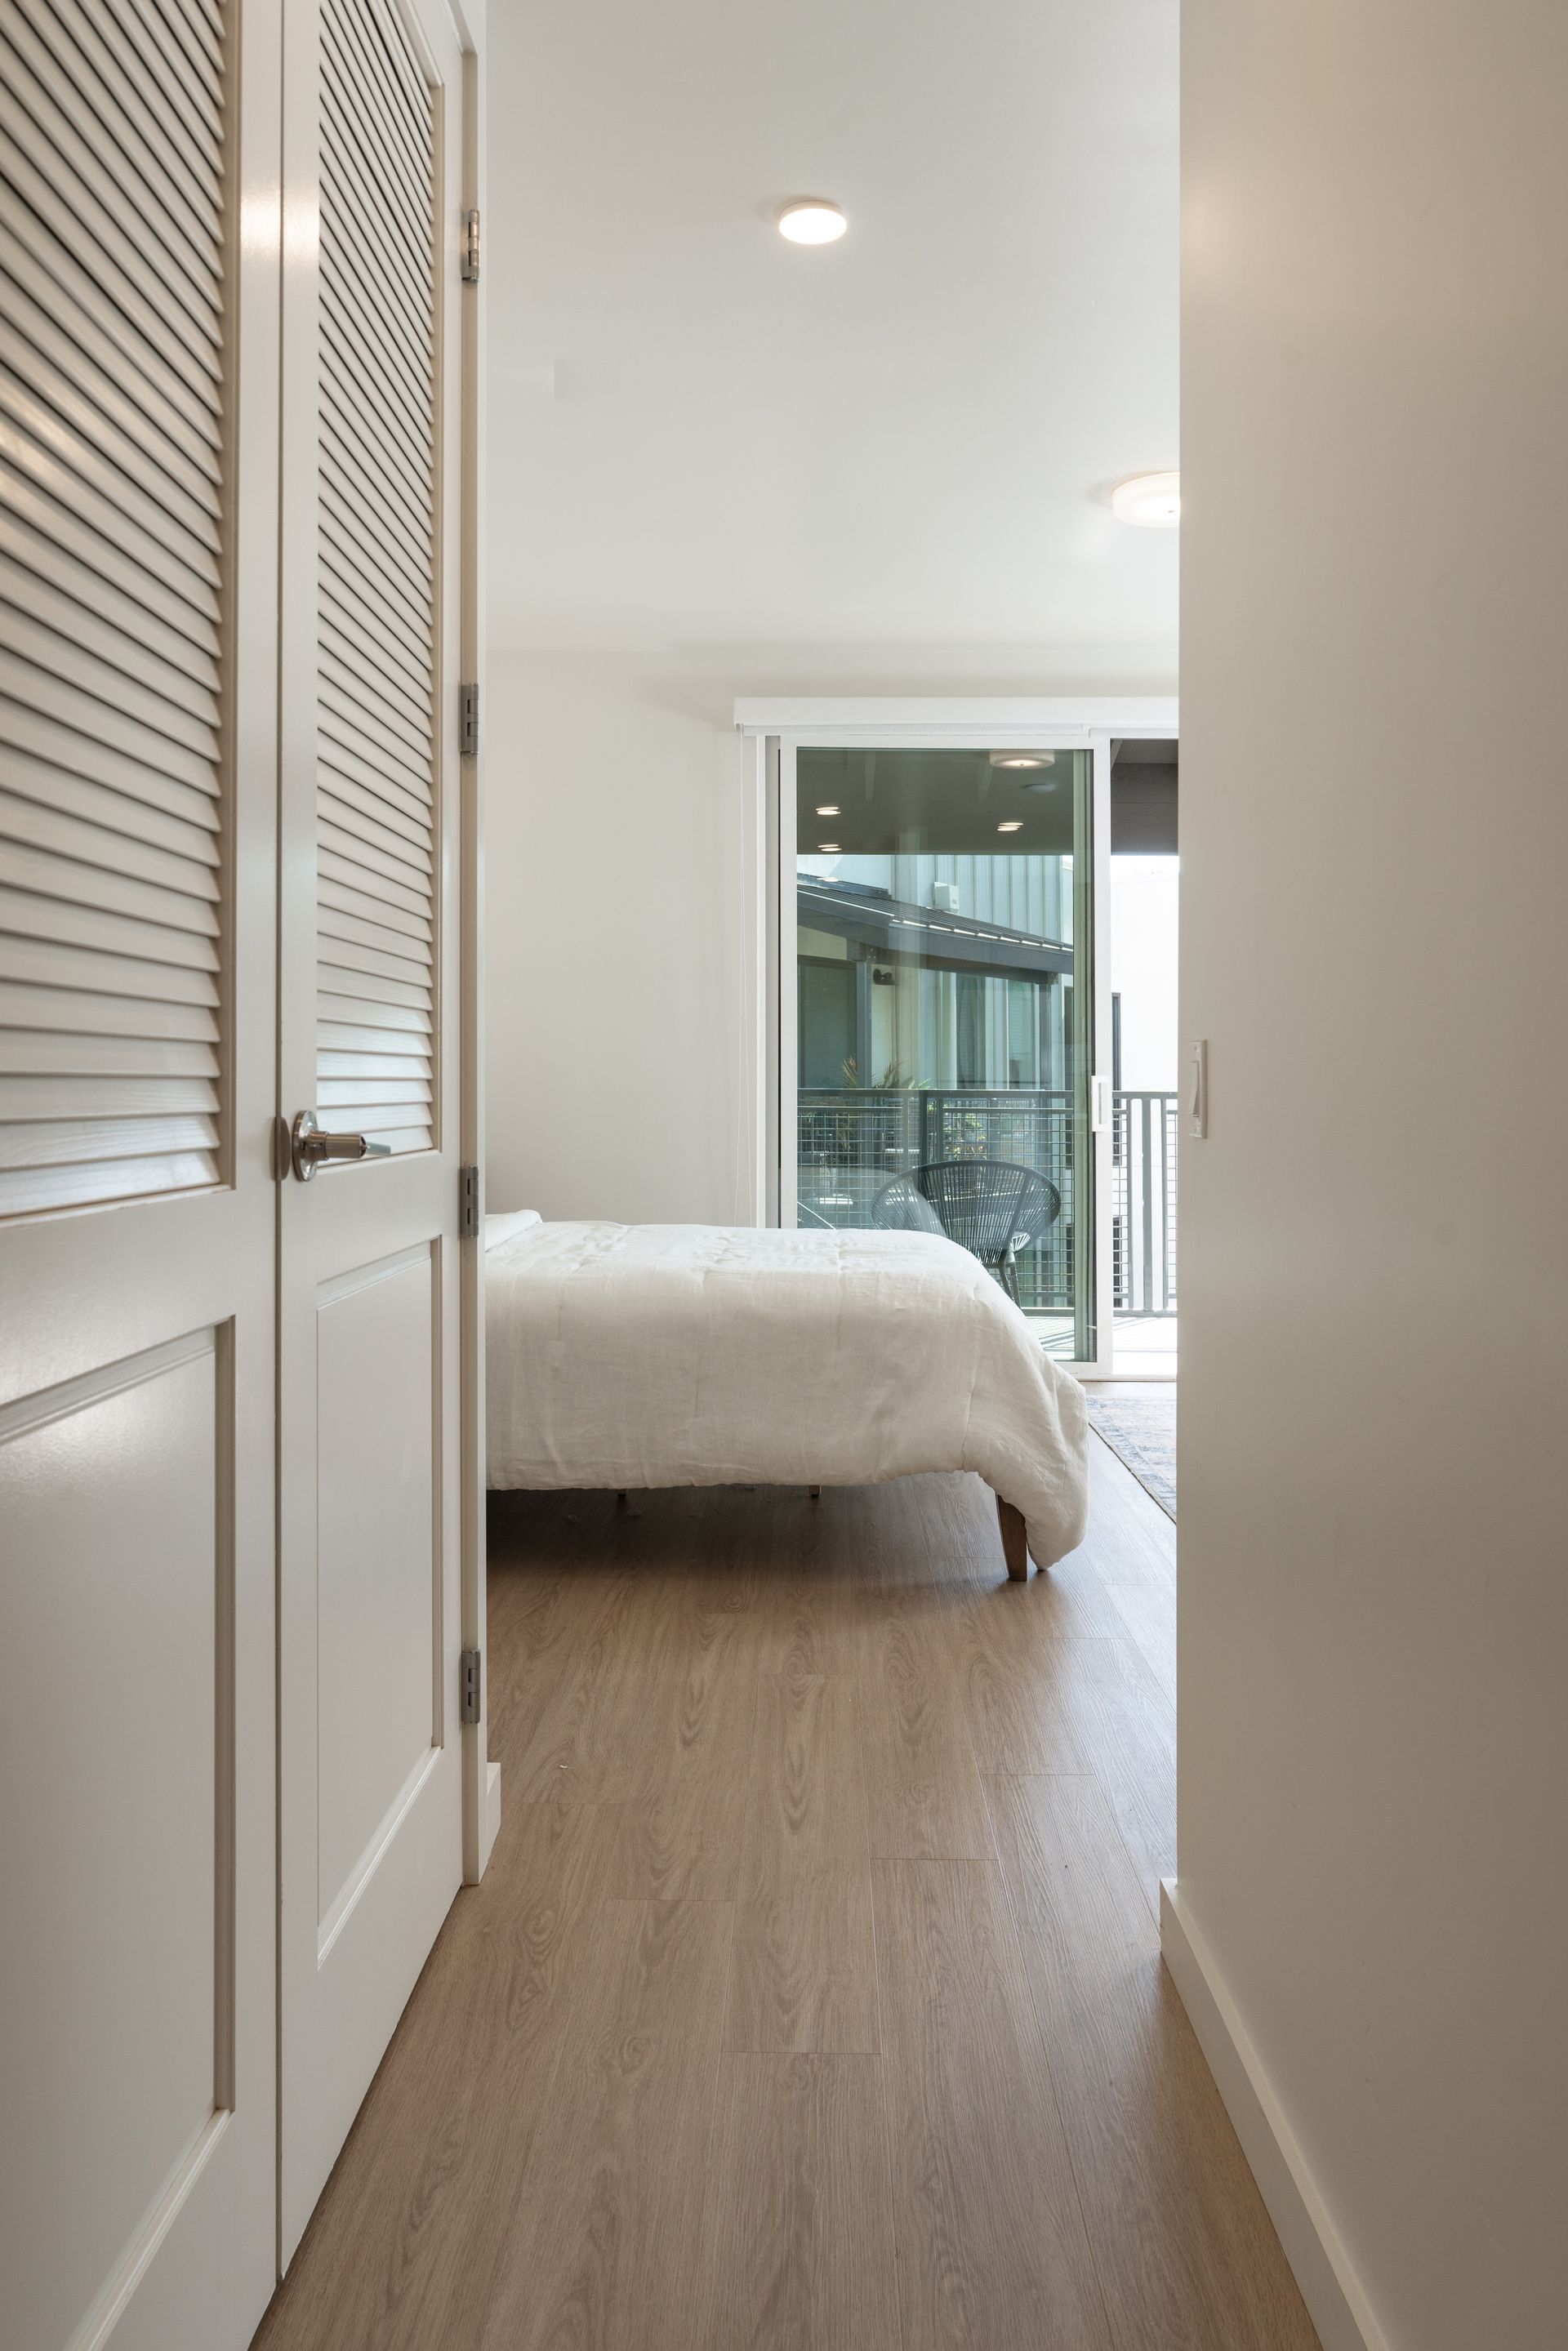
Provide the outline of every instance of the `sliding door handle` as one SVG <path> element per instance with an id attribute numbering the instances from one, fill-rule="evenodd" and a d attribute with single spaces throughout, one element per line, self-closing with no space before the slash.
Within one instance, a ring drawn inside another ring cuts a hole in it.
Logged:
<path id="1" fill-rule="evenodd" d="M 321 1131 L 313 1112 L 302 1111 L 294 1117 L 290 1137 L 292 1171 L 299 1182 L 310 1182 L 319 1165 L 328 1162 L 354 1162 L 371 1157 L 391 1155 L 391 1145 L 371 1141 L 361 1134 Z"/>

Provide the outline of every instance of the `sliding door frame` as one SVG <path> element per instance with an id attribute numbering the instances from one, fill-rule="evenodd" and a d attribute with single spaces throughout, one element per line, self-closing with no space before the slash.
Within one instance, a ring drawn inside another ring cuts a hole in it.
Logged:
<path id="1" fill-rule="evenodd" d="M 1087 750 L 1092 756 L 1092 915 L 1089 945 L 1095 1030 L 1089 1092 L 1092 1142 L 1095 1353 L 1062 1364 L 1083 1378 L 1107 1379 L 1113 1370 L 1110 780 L 1113 740 L 1163 739 L 1178 736 L 1178 707 L 1174 696 L 741 699 L 733 707 L 742 748 L 743 978 L 740 1043 L 742 1161 L 737 1213 L 756 1227 L 793 1227 L 797 1208 L 795 1156 L 782 1146 L 793 1122 L 797 1047 L 794 1019 L 795 877 L 784 813 L 794 807 L 797 751 L 805 748 L 953 747 Z"/>

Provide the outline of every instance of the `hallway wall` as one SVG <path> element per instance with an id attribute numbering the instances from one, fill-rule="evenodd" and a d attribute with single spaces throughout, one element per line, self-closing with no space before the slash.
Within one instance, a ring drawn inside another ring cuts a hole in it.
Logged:
<path id="1" fill-rule="evenodd" d="M 1568 2277 L 1555 2247 L 1568 2199 L 1568 2039 L 1563 2013 L 1568 1637 L 1568 1240 L 1563 1009 L 1568 825 L 1561 734 L 1568 392 L 1568 16 L 1555 0 L 1186 0 L 1185 67 L 1182 1037 L 1209 1040 L 1210 1135 L 1183 1144 L 1179 1900 L 1200 1932 L 1391 2351 L 1555 2351 L 1568 2337 Z"/>

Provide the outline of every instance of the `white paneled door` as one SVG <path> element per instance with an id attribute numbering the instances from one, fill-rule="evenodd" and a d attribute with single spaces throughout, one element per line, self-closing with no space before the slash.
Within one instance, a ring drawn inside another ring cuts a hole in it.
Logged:
<path id="1" fill-rule="evenodd" d="M 274 1447 L 279 10 L 273 0 L 14 0 L 0 16 L 0 2340 L 56 2351 L 239 2351 L 272 2291 L 276 2238 Z"/>
<path id="2" fill-rule="evenodd" d="M 288 20 L 284 208 L 316 231 L 289 245 L 284 309 L 282 1095 L 291 1116 L 308 1113 L 330 1144 L 307 1134 L 280 1196 L 281 2240 L 287 2263 L 460 1881 L 462 1867 L 459 1360 L 459 618 L 461 533 L 463 91 L 455 37 L 443 10 L 391 0 L 327 0 Z M 365 1155 L 311 1163 L 323 1148 Z"/>
<path id="3" fill-rule="evenodd" d="M 462 1876 L 464 1855 L 461 1531 L 478 1525 L 476 1420 L 460 1426 L 464 1373 L 476 1393 L 477 1274 L 458 1263 L 463 1033 L 464 918 L 477 888 L 472 762 L 460 821 L 460 631 L 473 654 L 474 308 L 464 280 L 465 133 L 477 124 L 477 69 L 439 0 L 2 0 L 0 72 L 0 2344 L 56 2351 L 243 2351 L 292 2252 Z M 496 1797 L 470 1729 L 467 1784 Z M 470 1571 L 467 1637 L 482 1635 L 482 1598 Z M 470 1874 L 486 1843 L 470 1802 Z"/>

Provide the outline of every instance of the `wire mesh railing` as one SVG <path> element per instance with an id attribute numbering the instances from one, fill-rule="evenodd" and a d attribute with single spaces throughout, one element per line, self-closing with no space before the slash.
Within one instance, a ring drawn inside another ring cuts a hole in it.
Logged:
<path id="1" fill-rule="evenodd" d="M 799 1222 L 806 1226 L 863 1228 L 873 1224 L 874 1199 L 889 1182 L 924 1164 L 974 1158 L 999 1159 L 1033 1167 L 1056 1186 L 1062 1209 L 1054 1223 L 1019 1249 L 1017 1262 L 1020 1303 L 1034 1312 L 1071 1312 L 1078 1232 L 1073 1103 L 1066 1089 L 977 1090 L 827 1088 L 800 1090 L 797 1116 L 797 1193 Z M 1176 1094 L 1117 1092 L 1113 1106 L 1113 1305 L 1118 1314 L 1170 1315 L 1176 1312 Z"/>
<path id="2" fill-rule="evenodd" d="M 974 1158 L 998 1159 L 1030 1166 L 1049 1178 L 1061 1195 L 1061 1214 L 1042 1234 L 1031 1235 L 1016 1257 L 1020 1301 L 1027 1311 L 1070 1312 L 1072 1309 L 1075 1238 L 1072 1102 L 1066 1090 L 801 1090 L 798 1098 L 798 1211 L 800 1223 L 848 1228 L 870 1226 L 876 1196 L 890 1181 L 923 1164 Z"/>
<path id="3" fill-rule="evenodd" d="M 1118 1092 L 1113 1096 L 1113 1249 L 1114 1311 L 1123 1317 L 1174 1317 L 1176 1312 L 1176 1218 L 1177 1094 L 1140 1090 Z"/>

